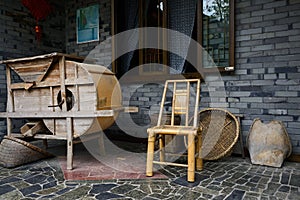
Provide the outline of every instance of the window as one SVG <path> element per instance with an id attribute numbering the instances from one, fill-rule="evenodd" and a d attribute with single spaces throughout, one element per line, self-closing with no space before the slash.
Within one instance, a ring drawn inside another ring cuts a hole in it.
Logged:
<path id="1" fill-rule="evenodd" d="M 197 40 L 207 52 L 209 56 L 214 60 L 215 66 L 212 66 L 206 63 L 201 63 L 203 70 L 209 73 L 209 69 L 213 67 L 218 67 L 220 71 L 234 71 L 234 0 L 199 0 L 198 7 L 198 15 L 197 19 L 198 23 L 197 34 Z"/>
<path id="2" fill-rule="evenodd" d="M 182 65 L 180 59 L 173 54 L 159 49 L 141 49 L 148 38 L 147 33 L 139 33 L 138 44 L 139 49 L 124 56 L 115 62 L 114 72 L 116 72 L 118 77 L 139 65 L 139 69 L 136 75 L 143 76 L 156 74 L 165 76 L 168 72 L 166 66 L 174 67 L 175 66 L 180 66 L 179 71 L 188 77 L 200 77 L 195 68 L 201 68 L 201 72 L 211 72 L 216 66 L 221 72 L 234 71 L 234 0 L 187 0 L 189 1 L 172 0 L 113 0 L 113 28 L 112 33 L 115 34 L 138 27 L 159 27 L 172 29 L 191 36 L 194 40 L 198 41 L 214 61 L 215 65 L 213 66 L 202 61 L 205 55 L 199 51 L 196 59 L 198 59 L 197 66 L 192 66 L 186 62 Z M 160 32 L 157 40 L 158 44 L 157 46 L 166 45 L 171 48 L 169 41 L 174 41 L 174 38 L 169 38 L 164 32 Z M 116 49 L 119 44 L 112 44 Z M 192 51 L 188 53 L 196 53 Z"/>
<path id="3" fill-rule="evenodd" d="M 167 4 L 166 0 L 151 0 L 147 1 L 143 0 L 139 0 L 139 27 L 152 27 L 167 28 Z M 165 74 L 168 73 L 166 66 L 168 62 L 168 53 L 160 49 L 141 49 L 140 47 L 139 53 L 139 74 L 142 75 Z M 167 38 L 164 31 L 159 32 L 158 30 L 157 35 L 157 41 L 150 41 L 149 36 L 148 38 L 147 32 L 141 32 L 139 38 L 141 48 L 143 46 L 142 42 L 151 42 L 149 43 L 157 42 L 156 47 L 167 45 Z"/>

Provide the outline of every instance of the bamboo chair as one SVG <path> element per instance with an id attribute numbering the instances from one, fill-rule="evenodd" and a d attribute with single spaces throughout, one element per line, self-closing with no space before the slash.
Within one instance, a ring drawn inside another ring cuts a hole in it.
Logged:
<path id="1" fill-rule="evenodd" d="M 147 129 L 148 137 L 147 163 L 146 170 L 146 176 L 153 176 L 153 164 L 169 165 L 174 166 L 187 167 L 187 180 L 190 182 L 194 182 L 195 178 L 195 169 L 197 166 L 197 170 L 201 170 L 203 166 L 203 163 L 199 153 L 201 145 L 201 138 L 200 131 L 198 127 L 198 112 L 200 92 L 200 79 L 188 79 L 186 80 L 167 80 L 165 84 L 160 110 L 158 118 L 157 126 L 152 127 Z M 187 137 L 187 155 L 188 159 L 187 164 L 176 163 L 170 162 L 165 161 L 165 135 L 173 135 L 171 136 L 181 135 Z M 167 91 L 171 89 L 173 90 L 172 101 L 172 107 L 170 124 L 163 124 L 162 119 L 165 114 L 164 107 L 166 100 Z M 159 143 L 160 161 L 154 161 L 154 148 L 156 139 L 159 139 Z M 180 115 L 183 120 L 179 126 L 174 124 L 174 119 L 176 115 Z M 195 89 L 195 93 L 194 98 L 191 92 L 194 83 L 196 85 Z M 192 117 L 193 118 L 192 123 L 188 120 Z M 194 105 L 190 105 L 192 101 Z M 193 115 L 191 117 L 189 112 Z M 194 158 L 196 153 L 196 159 Z"/>

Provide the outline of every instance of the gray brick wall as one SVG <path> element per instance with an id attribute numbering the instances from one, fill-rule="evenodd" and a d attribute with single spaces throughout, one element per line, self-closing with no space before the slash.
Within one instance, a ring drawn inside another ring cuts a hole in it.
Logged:
<path id="1" fill-rule="evenodd" d="M 100 64 L 105 66 L 109 66 L 111 62 L 111 40 L 108 39 L 111 35 L 111 0 L 94 0 L 80 1 L 70 0 L 66 2 L 66 11 L 67 15 L 66 26 L 66 30 L 68 30 L 66 33 L 66 52 L 69 54 L 73 54 L 86 57 L 92 58 L 97 60 L 99 65 Z M 77 44 L 76 31 L 76 10 L 79 8 L 83 8 L 92 5 L 96 5 L 94 4 L 99 4 L 99 10 L 100 16 L 99 23 L 100 21 L 99 34 L 99 41 L 91 42 L 87 43 Z"/>
<path id="2" fill-rule="evenodd" d="M 234 74 L 226 76 L 225 86 L 228 93 L 228 97 L 229 109 L 236 113 L 244 114 L 242 132 L 245 139 L 254 118 L 260 118 L 266 122 L 273 120 L 279 120 L 283 121 L 291 138 L 293 147 L 293 153 L 299 154 L 300 152 L 300 81 L 300 53 L 299 49 L 300 43 L 300 11 L 300 1 L 272 1 L 268 0 L 256 1 L 250 1 L 236 0 L 236 48 L 235 52 L 236 62 L 236 70 Z"/>

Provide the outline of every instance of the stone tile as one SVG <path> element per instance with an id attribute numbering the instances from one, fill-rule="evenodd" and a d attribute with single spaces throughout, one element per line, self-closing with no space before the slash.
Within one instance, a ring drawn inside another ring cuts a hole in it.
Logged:
<path id="1" fill-rule="evenodd" d="M 58 198 L 53 198 L 56 199 L 78 199 L 83 196 L 87 195 L 88 192 L 91 188 L 88 186 L 83 186 L 81 187 L 73 189 L 75 190 L 70 190 L 70 191 L 65 193 Z"/>
<path id="2" fill-rule="evenodd" d="M 30 177 L 26 179 L 25 180 L 25 181 L 31 184 L 35 184 L 44 182 L 47 178 L 45 175 L 39 175 L 41 174 L 31 177 Z"/>
<path id="3" fill-rule="evenodd" d="M 13 191 L 5 193 L 6 194 L 1 194 L 1 199 L 6 200 L 14 200 L 21 199 L 23 197 L 22 193 L 16 190 L 13 190 Z"/>
<path id="4" fill-rule="evenodd" d="M 124 194 L 136 188 L 137 186 L 130 185 L 128 184 L 124 184 L 126 185 L 121 185 L 113 188 L 111 191 L 113 193 L 120 194 Z"/>
<path id="5" fill-rule="evenodd" d="M 2 195 L 9 192 L 13 191 L 15 188 L 9 185 L 1 185 L 0 188 L 0 195 Z"/>
<path id="6" fill-rule="evenodd" d="M 239 190 L 233 190 L 233 191 L 227 198 L 226 196 L 226 200 L 236 200 L 243 199 L 243 197 L 245 193 L 245 191 Z"/>
<path id="7" fill-rule="evenodd" d="M 19 190 L 30 186 L 30 184 L 22 180 L 19 180 L 21 181 L 10 183 L 10 185 L 11 185 L 19 189 Z"/>
<path id="8" fill-rule="evenodd" d="M 232 187 L 236 184 L 230 182 L 224 181 L 223 181 L 221 185 L 227 187 Z"/>
<path id="9" fill-rule="evenodd" d="M 173 183 L 188 187 L 193 187 L 197 186 L 200 182 L 202 180 L 204 180 L 208 178 L 207 176 L 199 175 L 200 174 L 195 174 L 195 182 L 192 183 L 187 181 L 187 177 L 186 175 L 182 177 L 180 177 L 176 179 L 175 179 Z"/>
<path id="10" fill-rule="evenodd" d="M 290 184 L 293 186 L 300 187 L 300 175 L 294 174 L 290 177 Z"/>
<path id="11" fill-rule="evenodd" d="M 43 189 L 45 189 L 57 186 L 57 182 L 55 181 L 50 181 L 52 182 L 47 182 L 43 185 Z"/>
<path id="12" fill-rule="evenodd" d="M 52 188 L 44 189 L 37 192 L 35 193 L 42 195 L 49 195 L 55 193 L 60 189 L 53 187 Z"/>
<path id="13" fill-rule="evenodd" d="M 287 193 L 290 192 L 290 187 L 288 186 L 282 185 L 284 186 L 280 186 L 280 189 L 279 187 L 278 191 Z"/>
<path id="14" fill-rule="evenodd" d="M 224 195 L 221 195 L 214 197 L 213 200 L 223 200 L 227 197 Z"/>
<path id="15" fill-rule="evenodd" d="M 255 176 L 251 178 L 250 181 L 252 183 L 258 183 L 261 179 L 261 177 L 257 176 Z"/>
<path id="16" fill-rule="evenodd" d="M 106 199 L 110 199 L 123 198 L 123 196 L 121 195 L 114 194 L 107 192 L 103 193 L 100 194 L 95 196 L 95 198 L 101 200 Z"/>
<path id="17" fill-rule="evenodd" d="M 130 197 L 134 199 L 141 199 L 147 196 L 147 193 L 142 192 L 141 190 L 135 190 L 137 189 L 133 190 L 132 190 L 126 193 L 126 196 L 129 197 Z"/>
<path id="18" fill-rule="evenodd" d="M 168 198 L 168 195 L 164 195 L 157 193 L 149 195 L 149 197 L 157 199 L 164 199 Z"/>
<path id="19" fill-rule="evenodd" d="M 280 186 L 280 184 L 273 183 L 269 183 L 267 189 L 265 190 L 264 191 L 265 194 L 272 195 L 275 193 Z"/>
<path id="20" fill-rule="evenodd" d="M 14 177 L 9 177 L 5 178 L 0 181 L 0 185 L 2 185 L 8 183 L 16 182 L 22 180 L 20 178 Z"/>
<path id="21" fill-rule="evenodd" d="M 200 193 L 192 191 L 189 191 L 185 193 L 180 199 L 181 200 L 186 200 L 186 199 L 190 200 L 194 200 L 198 199 L 201 195 Z"/>
<path id="22" fill-rule="evenodd" d="M 91 189 L 90 193 L 97 194 L 104 192 L 106 192 L 117 186 L 117 184 L 97 184 L 92 186 L 92 191 Z"/>
<path id="23" fill-rule="evenodd" d="M 250 196 L 245 196 L 244 195 L 243 200 L 258 200 L 259 198 L 254 197 Z"/>
<path id="24" fill-rule="evenodd" d="M 278 192 L 274 195 L 279 199 L 287 199 L 288 193 L 280 192 Z"/>
<path id="25" fill-rule="evenodd" d="M 20 190 L 21 193 L 25 196 L 33 193 L 38 191 L 42 189 L 40 185 L 33 185 L 28 187 L 27 187 Z"/>
<path id="26" fill-rule="evenodd" d="M 61 195 L 71 190 L 73 188 L 68 187 L 66 188 L 64 188 L 56 192 L 57 195 Z"/>

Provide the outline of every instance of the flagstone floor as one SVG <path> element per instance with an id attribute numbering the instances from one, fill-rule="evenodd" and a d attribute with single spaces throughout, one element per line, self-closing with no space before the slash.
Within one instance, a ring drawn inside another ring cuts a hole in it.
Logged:
<path id="1" fill-rule="evenodd" d="M 65 151 L 60 149 L 65 149 L 65 144 L 50 144 L 49 151 L 60 152 L 55 157 L 24 165 L 12 169 L 0 168 L 0 199 L 64 199 L 86 199 L 142 199 L 146 200 L 155 199 L 217 199 L 300 199 L 300 163 L 285 162 L 282 168 L 276 168 L 256 165 L 252 165 L 248 158 L 244 159 L 232 156 L 214 162 L 208 161 L 205 162 L 203 171 L 196 172 L 196 180 L 193 184 L 186 181 L 186 169 L 177 167 L 166 167 L 159 170 L 154 177 L 150 178 L 146 177 L 141 169 L 141 160 L 139 157 L 135 162 L 135 157 L 118 155 L 115 159 L 120 160 L 114 165 L 106 167 L 101 162 L 111 162 L 113 158 L 101 160 L 95 159 L 89 155 L 82 145 L 75 146 L 74 153 L 74 171 L 70 172 L 65 169 Z M 137 143 L 127 143 L 126 146 L 145 151 L 146 145 Z M 126 163 L 128 168 L 133 167 L 133 171 L 126 169 L 121 169 L 127 166 L 125 165 L 118 168 L 119 163 Z M 108 147 L 105 152 L 109 155 L 110 150 Z"/>

